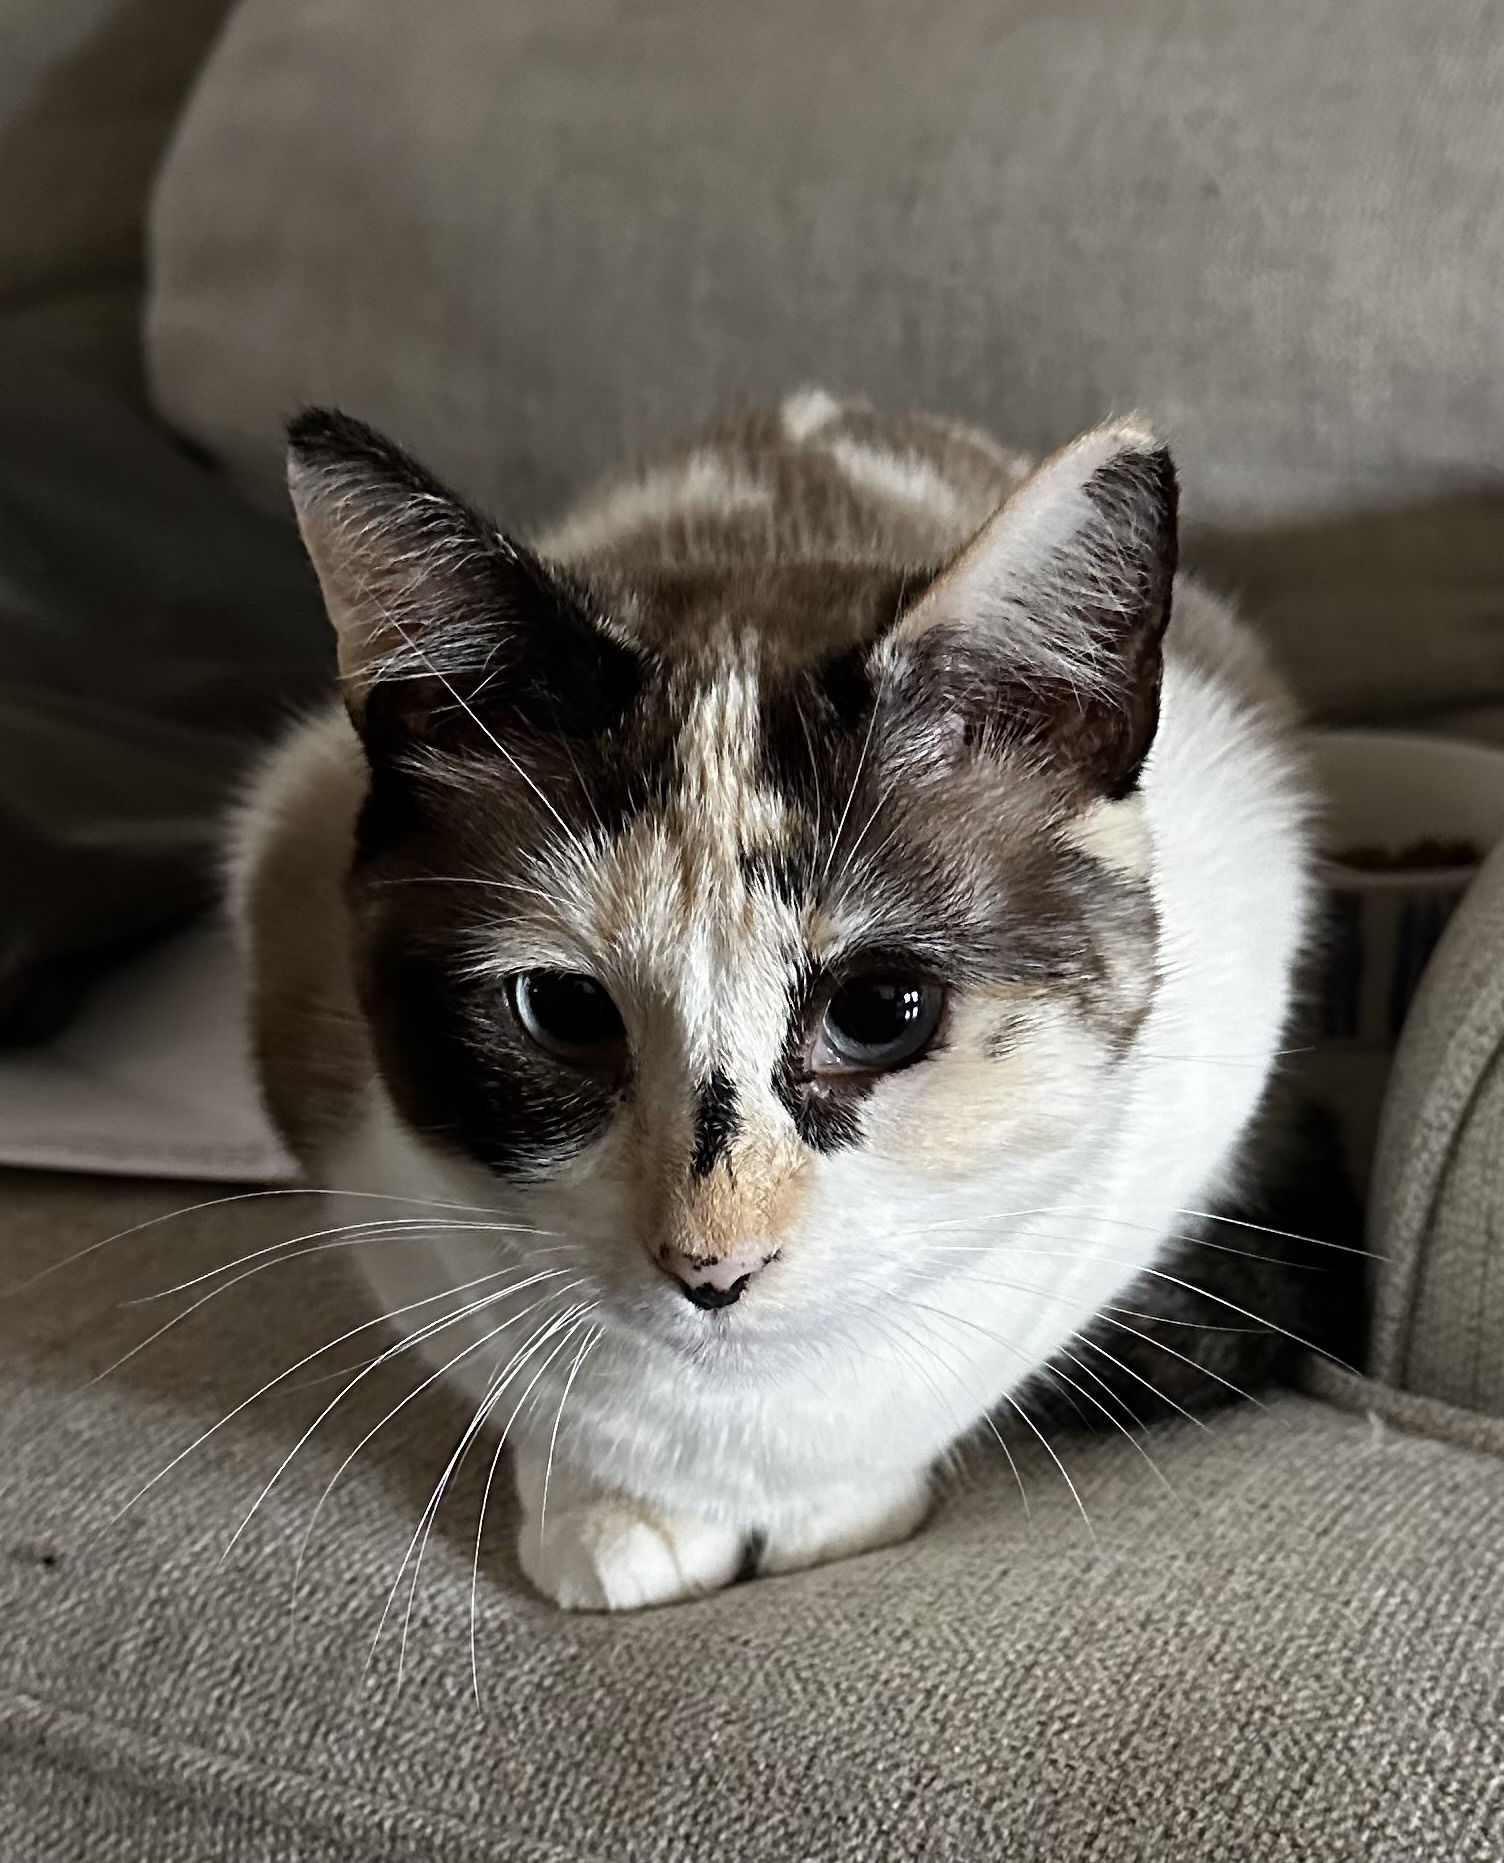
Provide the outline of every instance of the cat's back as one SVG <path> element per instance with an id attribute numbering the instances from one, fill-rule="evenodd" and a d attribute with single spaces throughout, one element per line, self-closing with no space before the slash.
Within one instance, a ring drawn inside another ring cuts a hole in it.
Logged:
<path id="1" fill-rule="evenodd" d="M 610 589 L 613 582 L 653 592 L 642 632 L 697 633 L 729 608 L 768 637 L 784 637 L 798 659 L 840 646 L 871 628 L 874 602 L 880 609 L 955 556 L 1031 473 L 1038 461 L 961 421 L 925 414 L 893 415 L 807 387 L 774 408 L 727 413 L 666 450 L 601 481 L 533 540 L 540 555 Z M 1234 696 L 1282 714 L 1285 696 L 1258 643 L 1223 602 L 1191 578 L 1179 577 L 1175 621 L 1166 644 L 1168 662 L 1211 676 Z"/>
<path id="2" fill-rule="evenodd" d="M 1028 473 L 1033 462 L 963 423 L 924 415 L 888 416 L 813 388 L 789 396 L 776 409 L 727 413 L 672 449 L 600 484 L 536 541 L 545 558 L 598 571 L 686 573 L 824 564 L 897 569 L 937 566 L 959 549 Z"/>

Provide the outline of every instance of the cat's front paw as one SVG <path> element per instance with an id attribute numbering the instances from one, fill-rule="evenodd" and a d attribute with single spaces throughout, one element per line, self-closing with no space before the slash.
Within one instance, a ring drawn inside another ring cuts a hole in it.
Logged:
<path id="1" fill-rule="evenodd" d="M 708 1522 L 661 1516 L 620 1499 L 602 1498 L 550 1513 L 541 1531 L 536 1519 L 526 1519 L 520 1534 L 519 1555 L 524 1574 L 545 1597 L 570 1610 L 628 1610 L 686 1600 L 723 1588 L 737 1575 L 743 1553 L 740 1533 Z"/>
<path id="2" fill-rule="evenodd" d="M 835 1561 L 903 1541 L 917 1530 L 930 1511 L 932 1498 L 928 1472 L 921 1470 L 842 1498 L 803 1516 L 797 1516 L 767 1534 L 757 1569 L 760 1574 L 780 1574 Z"/>

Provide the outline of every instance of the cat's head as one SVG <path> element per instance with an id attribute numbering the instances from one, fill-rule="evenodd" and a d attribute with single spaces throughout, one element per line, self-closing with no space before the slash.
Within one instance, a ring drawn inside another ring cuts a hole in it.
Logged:
<path id="1" fill-rule="evenodd" d="M 1167 451 L 1133 423 L 1093 431 L 1037 470 L 951 562 L 909 567 L 769 562 L 736 570 L 559 568 L 512 542 L 380 437 L 345 417 L 313 413 L 293 425 L 290 470 L 295 503 L 338 636 L 341 679 L 372 770 L 349 887 L 363 1000 L 389 1095 L 411 1132 L 469 1188 L 484 1171 L 501 1205 L 566 1240 L 601 1291 L 603 1315 L 682 1343 L 808 1332 L 902 1284 L 919 1235 L 1038 1205 L 1078 1170 L 1123 1101 L 1122 1062 L 1152 998 L 1157 963 L 1151 848 L 1136 788 L 1155 733 L 1175 555 L 1175 482 Z"/>

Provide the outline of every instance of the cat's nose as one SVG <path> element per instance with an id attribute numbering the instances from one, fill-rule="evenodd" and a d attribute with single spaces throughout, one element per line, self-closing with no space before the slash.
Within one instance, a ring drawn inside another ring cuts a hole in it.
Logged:
<path id="1" fill-rule="evenodd" d="M 738 1301 L 750 1281 L 773 1257 L 774 1251 L 737 1249 L 718 1259 L 696 1256 L 669 1248 L 659 1257 L 663 1268 L 680 1282 L 685 1297 L 698 1307 L 712 1309 L 728 1306 Z"/>

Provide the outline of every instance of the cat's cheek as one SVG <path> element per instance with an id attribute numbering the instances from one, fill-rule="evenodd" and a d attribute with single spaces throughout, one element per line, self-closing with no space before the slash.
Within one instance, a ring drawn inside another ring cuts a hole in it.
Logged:
<path id="1" fill-rule="evenodd" d="M 1017 1019 L 1005 1044 L 996 1040 L 995 1020 L 978 1008 L 957 1017 L 949 1046 L 931 1060 L 894 1077 L 874 1097 L 866 1121 L 867 1148 L 875 1157 L 929 1175 L 948 1179 L 997 1166 L 1006 1159 L 1025 1162 L 1047 1159 L 1072 1147 L 1095 1115 L 1100 1085 L 1111 1060 L 1103 1042 L 1064 1005 L 1050 1005 Z"/>

